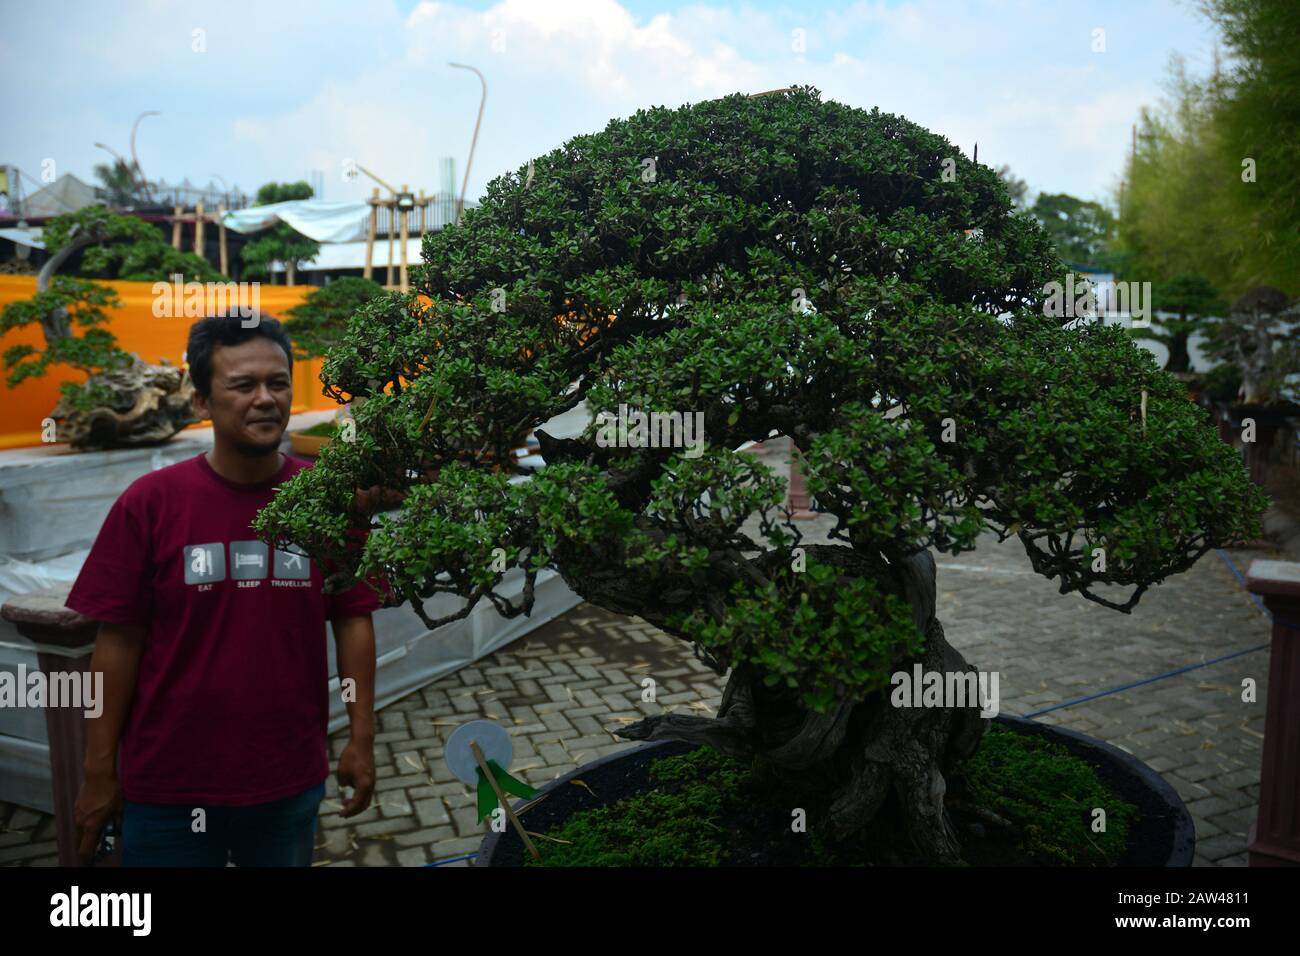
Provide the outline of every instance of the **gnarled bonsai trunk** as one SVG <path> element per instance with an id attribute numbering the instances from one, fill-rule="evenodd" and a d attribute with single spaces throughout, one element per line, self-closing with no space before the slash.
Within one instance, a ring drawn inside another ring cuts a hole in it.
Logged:
<path id="1" fill-rule="evenodd" d="M 620 731 L 618 736 L 640 740 L 678 740 L 707 745 L 737 758 L 754 761 L 756 771 L 779 779 L 824 781 L 831 797 L 814 826 L 832 840 L 843 839 L 868 823 L 882 807 L 891 789 L 896 793 L 909 835 L 921 853 L 939 864 L 957 862 L 961 848 L 943 807 L 947 776 L 975 750 L 990 721 L 979 714 L 979 704 L 963 707 L 894 708 L 886 690 L 860 702 L 844 701 L 826 715 L 809 711 L 794 693 L 766 687 L 758 670 L 746 665 L 731 671 L 716 719 L 674 714 L 649 717 Z M 922 552 L 900 563 L 903 590 L 927 639 L 920 655 L 897 664 L 902 671 L 920 662 L 924 672 L 959 673 L 974 670 L 947 641 L 935 613 L 935 563 L 929 552 Z"/>

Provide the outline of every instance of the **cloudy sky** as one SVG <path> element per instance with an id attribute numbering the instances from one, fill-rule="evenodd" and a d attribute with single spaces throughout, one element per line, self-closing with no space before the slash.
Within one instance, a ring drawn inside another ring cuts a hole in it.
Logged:
<path id="1" fill-rule="evenodd" d="M 480 97 L 478 80 L 447 61 L 473 64 L 488 78 L 488 100 L 468 191 L 474 199 L 491 177 L 636 109 L 809 83 L 841 103 L 899 113 L 940 133 L 967 152 L 977 140 L 981 162 L 1010 165 L 1034 189 L 1104 199 L 1113 194 L 1139 107 L 1159 100 L 1169 55 L 1179 51 L 1198 72 L 1211 61 L 1215 33 L 1189 0 L 900 0 L 680 3 L 643 0 L 513 0 L 431 3 L 414 0 L 273 0 L 45 2 L 8 6 L 0 38 L 0 80 L 7 91 L 0 160 L 39 178 L 44 160 L 91 183 L 93 166 L 109 158 L 96 141 L 126 155 L 133 121 L 145 109 L 162 113 L 142 121 L 136 142 L 147 177 L 207 184 L 215 175 L 250 192 L 265 181 L 308 179 L 313 168 L 325 171 L 325 199 L 361 199 L 373 184 L 344 179 L 344 162 L 352 158 L 394 184 L 436 190 L 439 156 L 454 155 L 462 175 Z"/>

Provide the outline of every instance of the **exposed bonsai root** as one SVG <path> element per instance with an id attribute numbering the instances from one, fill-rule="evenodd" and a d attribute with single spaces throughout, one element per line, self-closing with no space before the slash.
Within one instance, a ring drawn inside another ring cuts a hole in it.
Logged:
<path id="1" fill-rule="evenodd" d="M 955 829 L 945 811 L 946 775 L 975 750 L 990 721 L 980 716 L 978 703 L 965 707 L 895 708 L 887 690 L 858 703 L 845 701 L 826 715 L 809 712 L 788 692 L 766 688 L 752 668 L 743 665 L 731 671 L 717 719 L 672 714 L 649 717 L 618 732 L 621 737 L 645 740 L 671 739 L 709 745 L 738 759 L 755 758 L 756 771 L 804 787 L 814 782 L 830 793 L 814 825 L 830 840 L 841 841 L 867 825 L 879 813 L 891 790 L 896 794 L 906 830 L 919 852 L 934 863 L 949 864 L 960 861 L 960 846 Z M 958 673 L 974 670 L 948 642 L 934 613 L 935 569 L 933 558 L 924 552 L 907 560 L 899 578 L 927 638 L 919 656 L 896 663 L 899 670 L 910 671 L 918 662 L 925 672 Z"/>

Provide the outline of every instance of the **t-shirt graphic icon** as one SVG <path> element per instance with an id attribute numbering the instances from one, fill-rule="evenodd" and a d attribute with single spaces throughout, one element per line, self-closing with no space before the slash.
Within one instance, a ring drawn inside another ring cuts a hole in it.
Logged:
<path id="1" fill-rule="evenodd" d="M 264 542 L 256 540 L 246 540 L 244 541 L 232 541 L 230 545 L 232 569 L 231 574 L 232 579 L 257 579 L 266 578 L 268 573 L 267 560 L 268 547 Z"/>
<path id="2" fill-rule="evenodd" d="M 213 543 L 186 545 L 183 550 L 185 565 L 185 584 L 198 584 L 224 580 L 226 575 L 225 566 L 225 550 L 223 541 Z"/>
<path id="3" fill-rule="evenodd" d="M 311 576 L 310 559 L 300 552 L 280 549 L 276 549 L 274 553 L 274 577 L 285 579 L 309 579 Z"/>

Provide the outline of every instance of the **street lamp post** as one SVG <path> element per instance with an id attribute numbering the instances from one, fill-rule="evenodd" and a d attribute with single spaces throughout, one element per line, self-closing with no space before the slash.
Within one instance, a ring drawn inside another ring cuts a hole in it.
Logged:
<path id="1" fill-rule="evenodd" d="M 485 106 L 487 91 L 486 81 L 481 72 L 476 67 L 454 63 L 449 63 L 450 67 L 466 69 L 475 73 L 480 80 L 482 91 L 481 100 L 468 158 L 460 196 L 457 204 L 455 222 L 459 224 L 464 205 L 469 175 L 476 146 L 477 138 Z"/>

